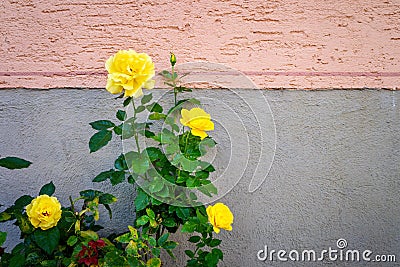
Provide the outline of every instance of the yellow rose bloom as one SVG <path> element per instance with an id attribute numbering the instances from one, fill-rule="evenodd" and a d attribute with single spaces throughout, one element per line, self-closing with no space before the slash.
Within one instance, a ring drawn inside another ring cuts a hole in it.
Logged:
<path id="1" fill-rule="evenodd" d="M 36 228 L 40 227 L 42 230 L 46 230 L 56 226 L 61 217 L 61 205 L 57 199 L 57 198 L 46 195 L 41 195 L 36 198 L 32 200 L 30 204 L 26 207 L 26 211 L 29 219 L 32 225 Z"/>
<path id="2" fill-rule="evenodd" d="M 106 90 L 113 94 L 120 94 L 124 89 L 125 91 L 124 96 L 137 98 L 143 95 L 142 88 L 149 89 L 154 88 L 155 81 L 151 79 L 155 76 L 154 64 L 152 61 L 150 56 L 145 53 L 137 53 L 133 50 L 120 50 L 106 61 L 105 66 L 108 72 L 108 76 Z"/>
<path id="3" fill-rule="evenodd" d="M 228 207 L 222 203 L 217 203 L 213 206 L 211 206 L 207 207 L 206 211 L 208 216 L 209 221 L 212 225 L 214 230 L 217 234 L 221 231 L 219 230 L 222 229 L 230 231 L 232 230 L 232 226 L 231 225 L 233 222 L 234 217 L 232 213 Z"/>
<path id="4" fill-rule="evenodd" d="M 182 119 L 181 117 L 180 121 L 182 125 L 187 126 L 191 128 L 191 133 L 196 136 L 198 136 L 202 139 L 203 139 L 209 135 L 204 131 L 209 131 L 214 130 L 214 124 L 211 120 L 211 116 L 202 109 L 200 108 L 192 108 L 191 110 L 183 109 L 182 108 L 181 113 Z"/>

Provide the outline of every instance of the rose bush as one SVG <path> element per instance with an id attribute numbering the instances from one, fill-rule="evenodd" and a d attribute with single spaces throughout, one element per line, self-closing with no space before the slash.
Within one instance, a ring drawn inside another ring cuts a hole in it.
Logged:
<path id="1" fill-rule="evenodd" d="M 96 182 L 104 182 L 108 180 L 114 185 L 126 182 L 134 185 L 137 192 L 134 202 L 136 214 L 135 226 L 143 236 L 149 237 L 153 244 L 158 244 L 172 256 L 177 243 L 170 239 L 170 234 L 179 230 L 190 235 L 189 242 L 196 243 L 196 249 L 184 251 L 189 258 L 186 266 L 216 266 L 223 257 L 223 253 L 218 247 L 222 241 L 213 237 L 213 228 L 217 233 L 221 229 L 232 230 L 233 216 L 228 207 L 219 203 L 207 211 L 205 205 L 196 200 L 199 193 L 210 197 L 217 194 L 217 189 L 210 180 L 211 174 L 215 169 L 211 163 L 204 161 L 203 156 L 207 154 L 207 149 L 215 146 L 216 142 L 206 132 L 214 130 L 214 124 L 209 113 L 200 107 L 201 103 L 195 98 L 179 98 L 180 94 L 192 91 L 182 84 L 179 75 L 175 70 L 176 56 L 171 52 L 170 62 L 172 71 L 165 70 L 160 73 L 164 79 L 164 83 L 175 96 L 167 111 L 158 103 L 153 101 L 152 93 L 148 93 L 139 98 L 139 94 L 131 94 L 123 93 L 121 88 L 111 91 L 122 93 L 118 98 L 124 98 L 123 103 L 124 109 L 117 110 L 116 117 L 120 122 L 114 122 L 110 120 L 100 120 L 92 122 L 91 126 L 96 130 L 89 143 L 90 152 L 95 152 L 107 145 L 114 135 L 126 142 L 134 141 L 128 146 L 134 148 L 129 151 L 125 151 L 115 160 L 113 169 L 103 171 L 92 180 Z M 114 70 L 127 70 L 126 60 L 115 60 L 121 51 L 112 57 L 114 69 L 106 68 L 109 72 L 109 80 Z M 159 258 L 159 250 L 148 253 L 139 253 L 146 259 L 150 257 Z M 149 113 L 145 120 L 139 120 L 139 114 L 146 111 Z M 129 69 L 136 69 L 141 68 L 130 64 Z M 152 125 L 163 125 L 161 129 Z M 142 64 L 138 60 L 135 64 Z M 194 105 L 198 107 L 187 108 Z M 132 113 L 128 114 L 129 109 Z"/>

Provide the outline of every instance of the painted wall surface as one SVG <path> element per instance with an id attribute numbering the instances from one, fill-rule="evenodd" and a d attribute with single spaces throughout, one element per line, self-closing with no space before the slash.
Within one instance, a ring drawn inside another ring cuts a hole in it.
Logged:
<path id="1" fill-rule="evenodd" d="M 301 250 L 312 249 L 319 251 L 331 247 L 335 249 L 337 240 L 342 237 L 348 241 L 348 249 L 370 250 L 377 254 L 396 254 L 400 259 L 400 167 L 400 109 L 400 92 L 385 90 L 337 90 L 308 92 L 291 90 L 261 91 L 268 99 L 273 113 L 276 129 L 276 153 L 271 170 L 261 161 L 262 170 L 268 176 L 260 188 L 252 193 L 248 193 L 248 186 L 258 158 L 257 153 L 251 153 L 249 160 L 244 150 L 238 159 L 229 155 L 232 140 L 244 140 L 251 151 L 257 152 L 260 144 L 257 139 L 246 139 L 257 129 L 251 127 L 257 123 L 252 116 L 242 117 L 243 124 L 237 125 L 228 131 L 224 123 L 248 108 L 239 101 L 235 92 L 228 90 L 197 90 L 191 95 L 202 98 L 223 100 L 232 110 L 222 106 L 208 106 L 207 110 L 217 118 L 216 129 L 212 134 L 219 143 L 216 160 L 240 161 L 244 163 L 231 166 L 237 174 L 244 173 L 237 185 L 220 200 L 231 206 L 235 216 L 232 232 L 221 232 L 225 254 L 222 266 L 310 266 L 310 262 L 300 263 L 261 262 L 257 260 L 257 252 L 267 245 L 269 249 Z M 0 146 L 1 156 L 9 155 L 20 156 L 34 162 L 28 169 L 12 171 L 0 169 L 0 204 L 9 205 L 20 194 L 35 194 L 45 182 L 54 181 L 57 188 L 56 194 L 64 205 L 68 205 L 68 195 L 84 188 L 99 188 L 115 194 L 121 200 L 113 207 L 115 214 L 111 222 L 104 216 L 103 223 L 108 231 L 120 231 L 133 222 L 133 189 L 127 185 L 112 187 L 107 183 L 92 184 L 91 179 L 101 171 L 111 168 L 114 160 L 122 151 L 121 140 L 113 139 L 110 145 L 98 152 L 90 154 L 87 143 L 93 132 L 88 123 L 98 119 L 111 119 L 120 103 L 104 90 L 88 90 L 66 89 L 40 90 L 14 89 L 0 91 Z M 257 90 L 238 90 L 258 107 L 267 105 Z M 179 249 L 177 262 L 170 261 L 165 266 L 182 266 L 185 259 L 183 251 L 187 243 L 184 236 L 175 236 L 183 244 Z M 18 240 L 17 230 L 11 225 L 1 225 L 1 230 L 14 229 L 6 245 L 10 246 Z M 366 262 L 356 263 L 331 262 L 331 266 L 367 266 Z M 219 164 L 215 177 L 219 179 L 227 165 Z M 165 90 L 154 90 L 156 97 L 164 94 Z M 396 266 L 389 263 L 384 265 L 370 263 L 371 266 Z M 314 262 L 311 266 L 323 266 L 322 262 Z M 240 130 L 243 125 L 249 125 L 248 131 Z M 223 180 L 225 185 L 231 186 L 229 179 Z"/>
<path id="2" fill-rule="evenodd" d="M 105 1 L 97 0 L 2 0 L 0 4 L 1 43 L 0 52 L 0 87 L 5 88 L 104 87 L 104 61 L 119 49 L 133 49 L 150 54 L 154 58 L 158 71 L 168 66 L 169 51 L 175 51 L 180 63 L 202 60 L 226 64 L 243 72 L 252 78 L 260 88 L 399 88 L 400 72 L 400 11 L 400 0 L 307 1 L 291 0 L 220 1 L 192 0 L 173 1 L 165 0 L 142 1 L 114 0 Z"/>

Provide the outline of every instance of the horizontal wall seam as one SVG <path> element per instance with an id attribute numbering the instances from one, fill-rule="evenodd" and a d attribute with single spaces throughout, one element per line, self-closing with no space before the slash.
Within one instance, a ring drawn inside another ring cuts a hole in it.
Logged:
<path id="1" fill-rule="evenodd" d="M 377 77 L 400 77 L 400 72 L 381 72 L 377 71 L 365 72 L 325 72 L 291 71 L 243 71 L 242 73 L 246 75 L 253 76 L 288 76 L 311 77 Z M 0 72 L 0 76 L 7 77 L 31 77 L 29 76 L 40 77 L 59 76 L 63 77 L 84 76 L 103 76 L 108 74 L 104 71 L 77 71 L 55 72 L 46 72 L 48 71 L 39 72 L 35 71 L 31 72 L 13 72 L 11 71 L 7 72 Z M 203 72 L 199 73 L 195 72 L 191 72 L 191 74 L 212 75 L 238 75 L 237 72 Z"/>
<path id="2" fill-rule="evenodd" d="M 212 87 L 208 88 L 197 88 L 193 90 L 225 90 L 229 89 L 236 90 L 263 90 L 268 91 L 266 90 L 275 91 L 383 91 L 400 91 L 400 88 L 374 88 L 370 87 L 356 88 L 334 88 L 336 87 L 328 88 L 312 88 L 308 89 L 304 88 L 272 88 L 274 87 L 268 88 L 231 88 Z M 17 90 L 38 91 L 61 90 L 105 90 L 105 87 L 102 88 L 98 87 L 63 87 L 41 88 L 19 87 L 0 87 L 0 91 L 13 90 Z M 170 88 L 157 87 L 151 90 L 170 90 Z"/>

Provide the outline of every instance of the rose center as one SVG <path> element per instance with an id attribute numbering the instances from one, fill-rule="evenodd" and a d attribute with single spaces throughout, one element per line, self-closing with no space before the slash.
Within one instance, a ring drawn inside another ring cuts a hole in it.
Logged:
<path id="1" fill-rule="evenodd" d="M 41 213 L 43 214 L 41 215 L 46 216 L 50 216 L 50 213 L 47 211 L 45 211 Z"/>

